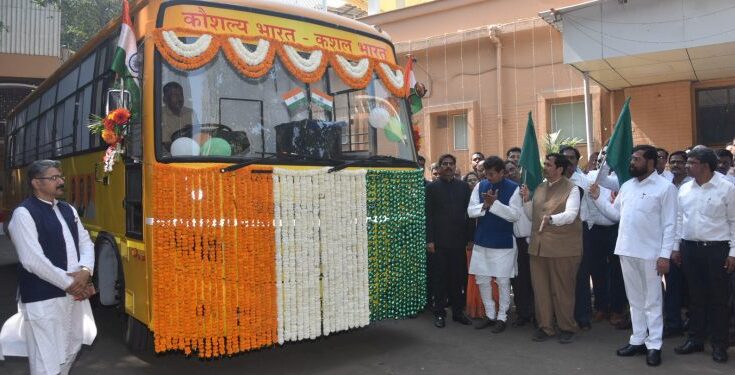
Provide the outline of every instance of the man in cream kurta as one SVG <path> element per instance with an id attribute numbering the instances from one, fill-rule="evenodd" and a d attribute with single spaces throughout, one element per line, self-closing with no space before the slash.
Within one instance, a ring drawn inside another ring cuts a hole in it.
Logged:
<path id="1" fill-rule="evenodd" d="M 45 160 L 35 162 L 29 167 L 28 176 L 34 195 L 26 200 L 14 211 L 8 230 L 23 268 L 19 268 L 19 312 L 4 324 L 1 335 L 3 355 L 29 356 L 31 374 L 68 374 L 82 343 L 90 344 L 96 333 L 88 298 L 94 293 L 94 289 L 89 282 L 94 264 L 94 246 L 73 207 L 55 199 L 63 194 L 64 179 L 57 161 Z M 59 261 L 66 266 L 60 268 Z"/>
<path id="2" fill-rule="evenodd" d="M 507 314 L 510 304 L 510 279 L 517 274 L 517 251 L 512 224 L 520 219 L 522 211 L 522 204 L 517 183 L 505 178 L 505 164 L 499 157 L 491 156 L 483 164 L 486 179 L 477 184 L 472 193 L 467 211 L 470 218 L 478 218 L 472 257 L 470 262 L 469 273 L 475 275 L 476 280 L 485 309 L 487 318 L 476 328 L 483 328 L 494 325 L 492 332 L 499 333 L 505 330 L 507 323 Z M 494 276 L 499 287 L 499 305 L 497 313 L 492 295 L 491 280 Z"/>

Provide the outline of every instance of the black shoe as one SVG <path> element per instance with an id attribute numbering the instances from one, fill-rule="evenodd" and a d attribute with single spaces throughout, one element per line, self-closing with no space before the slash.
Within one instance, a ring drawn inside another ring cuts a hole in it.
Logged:
<path id="1" fill-rule="evenodd" d="M 577 335 L 573 332 L 565 331 L 561 331 L 559 335 L 558 342 L 561 344 L 567 344 L 571 343 L 575 340 L 576 336 Z"/>
<path id="2" fill-rule="evenodd" d="M 646 353 L 646 349 L 645 345 L 633 345 L 629 344 L 617 350 L 616 353 L 619 356 L 626 357 L 633 356 Z"/>
<path id="3" fill-rule="evenodd" d="M 434 320 L 434 326 L 438 328 L 444 328 L 446 324 L 445 322 L 445 318 L 441 316 L 436 316 Z"/>
<path id="4" fill-rule="evenodd" d="M 657 366 L 661 364 L 661 350 L 653 349 L 651 349 L 647 351 L 646 357 L 646 361 L 647 365 L 652 366 Z"/>
<path id="5" fill-rule="evenodd" d="M 592 328 L 591 323 L 587 322 L 585 323 L 578 323 L 579 328 L 583 331 L 588 331 Z"/>
<path id="6" fill-rule="evenodd" d="M 722 347 L 713 347 L 712 356 L 713 360 L 716 362 L 720 363 L 724 363 L 728 361 L 728 358 L 727 349 Z"/>
<path id="7" fill-rule="evenodd" d="M 496 324 L 496 320 L 488 319 L 490 318 L 485 317 L 484 319 L 480 321 L 476 326 L 475 324 L 475 329 L 484 329 L 495 325 Z"/>
<path id="8" fill-rule="evenodd" d="M 506 323 L 507 322 L 498 320 L 494 327 L 492 328 L 491 332 L 494 333 L 499 333 L 503 332 L 506 328 Z"/>
<path id="9" fill-rule="evenodd" d="M 531 322 L 531 319 L 527 318 L 517 317 L 512 324 L 513 327 L 521 327 Z"/>
<path id="10" fill-rule="evenodd" d="M 683 344 L 674 348 L 674 352 L 678 354 L 690 354 L 696 352 L 700 352 L 704 351 L 704 346 L 702 343 L 698 343 L 692 340 L 688 340 Z"/>
<path id="11" fill-rule="evenodd" d="M 542 329 L 539 328 L 534 331 L 532 338 L 532 340 L 537 342 L 541 342 L 545 341 L 550 338 L 554 336 L 548 334 Z"/>
<path id="12" fill-rule="evenodd" d="M 471 321 L 467 316 L 462 313 L 463 314 L 453 314 L 452 319 L 454 321 L 463 325 L 472 325 Z"/>

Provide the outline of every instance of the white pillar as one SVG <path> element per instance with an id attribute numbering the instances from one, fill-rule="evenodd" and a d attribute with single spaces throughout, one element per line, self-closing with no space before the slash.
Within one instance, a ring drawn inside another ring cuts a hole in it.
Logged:
<path id="1" fill-rule="evenodd" d="M 594 145 L 593 132 L 592 109 L 591 97 L 589 85 L 589 76 L 587 72 L 583 72 L 584 95 L 585 122 L 587 149 L 587 157 L 588 161 L 593 151 Z"/>

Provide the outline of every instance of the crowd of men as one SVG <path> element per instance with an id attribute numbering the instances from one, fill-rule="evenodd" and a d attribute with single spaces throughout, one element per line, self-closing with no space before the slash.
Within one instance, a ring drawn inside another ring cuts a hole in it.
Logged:
<path id="1" fill-rule="evenodd" d="M 474 324 L 477 329 L 491 328 L 492 333 L 501 333 L 509 326 L 535 325 L 532 341 L 555 339 L 562 344 L 572 343 L 579 331 L 591 330 L 592 323 L 607 320 L 618 329 L 633 329 L 628 343 L 617 350 L 617 356 L 645 355 L 648 366 L 660 365 L 663 339 L 688 335 L 673 351 L 681 355 L 704 351 L 708 339 L 713 360 L 719 363 L 728 361 L 727 349 L 735 337 L 735 180 L 732 152 L 727 149 L 715 151 L 702 145 L 675 152 L 640 144 L 632 149 L 629 170 L 631 178 L 621 185 L 617 175 L 603 162 L 605 151 L 593 153 L 584 169 L 580 169 L 580 151 L 568 146 L 546 156 L 543 162 L 544 181 L 531 192 L 522 180 L 519 165 L 522 149 L 515 147 L 507 151 L 505 159 L 476 152 L 471 157 L 470 171 L 461 177 L 455 155 L 443 154 L 431 167 L 432 181 L 426 181 L 427 246 L 430 303 L 438 329 L 446 326 L 446 308 L 452 306 L 452 321 L 472 326 L 464 306 L 472 301 L 469 290 L 478 291 L 484 313 Z M 509 321 L 511 290 L 515 306 L 513 321 Z M 468 287 L 468 273 L 476 286 Z"/>

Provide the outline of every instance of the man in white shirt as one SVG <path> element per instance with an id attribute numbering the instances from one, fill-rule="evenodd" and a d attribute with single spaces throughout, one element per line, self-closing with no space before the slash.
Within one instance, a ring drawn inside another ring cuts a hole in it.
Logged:
<path id="1" fill-rule="evenodd" d="M 669 155 L 668 151 L 662 148 L 657 148 L 657 155 L 658 157 L 656 165 L 656 169 L 657 173 L 666 179 L 670 181 L 672 177 L 672 173 L 666 169 L 666 167 Z"/>
<path id="2" fill-rule="evenodd" d="M 85 335 L 83 322 L 93 322 L 88 299 L 95 291 L 90 282 L 94 265 L 94 246 L 73 207 L 56 199 L 63 195 L 64 179 L 58 161 L 42 160 L 31 164 L 28 169 L 28 179 L 33 195 L 22 202 L 14 212 L 8 228 L 11 239 L 16 249 L 21 266 L 19 270 L 19 308 L 22 319 L 18 320 L 11 319 L 5 324 L 21 324 L 25 343 L 25 351 L 16 347 L 11 355 L 28 355 L 32 374 L 68 374 L 82 343 L 90 345 L 96 330 L 90 335 Z M 15 345 L 3 343 L 4 351 Z"/>
<path id="3" fill-rule="evenodd" d="M 511 284 L 513 292 L 516 316 L 512 326 L 520 327 L 532 322 L 534 311 L 533 291 L 531 282 L 529 256 L 528 252 L 529 240 L 531 229 L 531 223 L 528 217 L 523 213 L 517 221 L 513 223 L 513 230 L 518 250 L 517 264 L 518 270 L 516 277 L 511 279 Z M 520 185 L 521 181 L 520 171 L 516 162 L 509 159 L 505 161 L 506 177 Z"/>
<path id="4" fill-rule="evenodd" d="M 678 336 L 682 336 L 683 332 L 684 321 L 681 312 L 684 290 L 684 279 L 682 271 L 678 265 L 672 262 L 670 265 L 669 272 L 664 276 L 665 280 L 664 303 L 664 329 L 663 338 Z M 678 190 L 683 184 L 692 180 L 688 175 L 685 166 L 687 155 L 685 151 L 674 151 L 669 156 L 669 166 L 672 173 L 672 182 Z"/>
<path id="5" fill-rule="evenodd" d="M 687 354 L 703 351 L 707 332 L 711 332 L 712 357 L 715 362 L 725 363 L 728 359 L 727 351 L 728 343 L 728 323 L 729 276 L 735 269 L 735 185 L 725 180 L 722 174 L 716 173 L 717 157 L 713 150 L 702 146 L 697 146 L 689 152 L 686 165 L 688 172 L 695 179 L 681 186 L 678 196 L 677 232 L 672 259 L 681 265 L 688 284 L 690 298 L 689 309 L 690 313 L 689 336 L 684 344 L 675 348 L 677 354 Z"/>
<path id="6" fill-rule="evenodd" d="M 600 211 L 610 219 L 619 222 L 619 230 L 615 252 L 620 258 L 626 292 L 629 302 L 633 332 L 627 345 L 617 350 L 618 356 L 630 356 L 646 353 L 646 361 L 649 366 L 658 366 L 661 362 L 661 351 L 663 326 L 662 307 L 661 275 L 668 272 L 670 255 L 673 248 L 676 220 L 676 190 L 672 183 L 655 172 L 655 164 L 658 156 L 654 147 L 647 145 L 640 145 L 633 148 L 630 165 L 631 179 L 624 183 L 612 205 L 607 197 L 602 196 L 597 185 L 590 186 L 590 194 Z"/>
<path id="7" fill-rule="evenodd" d="M 590 185 L 596 181 L 599 171 L 593 170 L 584 175 L 578 167 L 580 155 L 579 151 L 571 146 L 561 148 L 561 152 L 568 158 L 574 167 L 574 172 L 570 178 L 583 192 L 580 207 L 580 216 L 583 223 L 583 254 L 577 276 L 577 282 L 575 290 L 575 319 L 582 330 L 591 329 L 591 321 L 600 321 L 608 318 L 612 314 L 613 321 L 617 325 L 623 322 L 623 311 L 627 303 L 620 266 L 614 253 L 615 243 L 617 236 L 617 223 L 603 216 L 588 194 Z M 592 295 L 590 289 L 590 278 L 592 278 L 595 298 L 594 303 L 596 312 L 593 317 L 592 302 Z M 612 198 L 612 190 L 600 186 L 602 196 Z"/>

